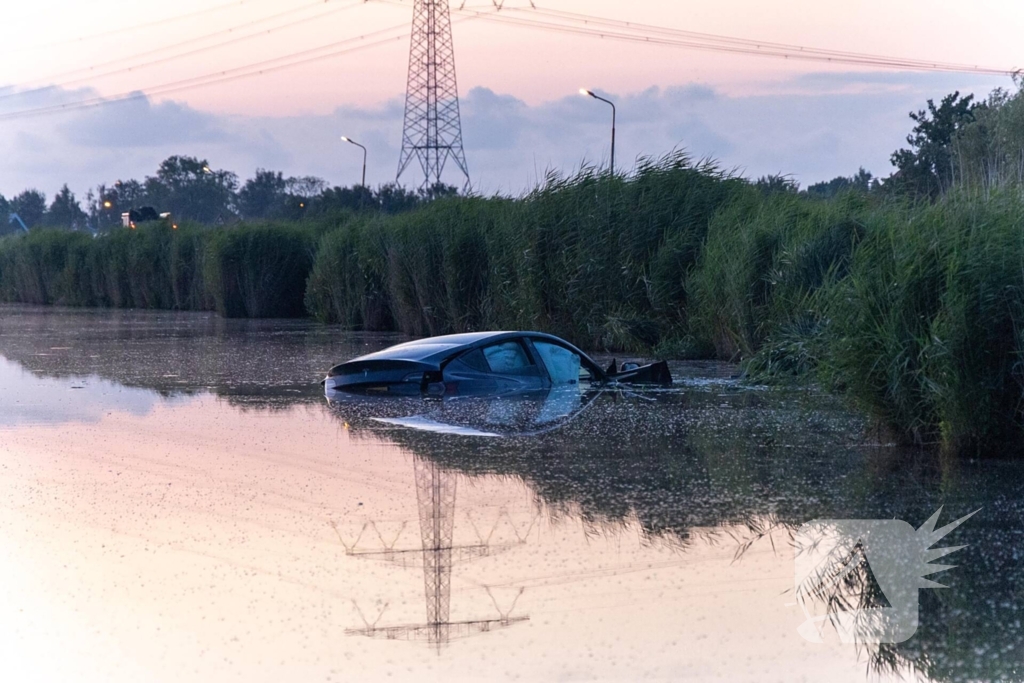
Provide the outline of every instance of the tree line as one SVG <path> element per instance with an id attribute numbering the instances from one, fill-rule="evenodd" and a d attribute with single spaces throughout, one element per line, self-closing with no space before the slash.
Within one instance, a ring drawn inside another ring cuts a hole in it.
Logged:
<path id="1" fill-rule="evenodd" d="M 50 203 L 40 190 L 28 189 L 8 200 L 0 193 L 0 234 L 38 226 L 101 231 L 120 226 L 122 213 L 148 206 L 160 213 L 169 212 L 174 219 L 209 224 L 225 224 L 238 220 L 296 220 L 343 211 L 397 213 L 410 210 L 434 199 L 458 194 L 457 188 L 442 184 L 414 191 L 391 182 L 375 188 L 358 185 L 350 187 L 331 187 L 322 179 L 314 176 L 288 177 L 277 171 L 257 169 L 254 176 L 242 183 L 234 172 L 212 169 L 205 159 L 175 155 L 163 161 L 154 175 L 141 180 L 119 180 L 110 185 L 102 184 L 91 190 L 80 201 L 65 183 Z"/>
<path id="2" fill-rule="evenodd" d="M 415 192 L 394 183 L 374 187 L 331 187 L 322 179 L 313 176 L 286 177 L 280 172 L 258 168 L 254 176 L 242 183 L 234 172 L 212 169 L 206 160 L 188 156 L 173 156 L 162 162 L 154 175 L 141 180 L 130 179 L 96 187 L 80 201 L 65 183 L 50 203 L 42 192 L 31 188 L 8 200 L 0 193 L 0 234 L 36 226 L 106 230 L 121 224 L 121 213 L 147 205 L 180 219 L 207 224 L 223 224 L 242 219 L 298 220 L 340 211 L 397 213 L 410 210 L 434 199 L 458 194 L 457 188 L 441 184 Z M 925 108 L 909 113 L 914 124 L 905 146 L 889 156 L 894 169 L 888 177 L 880 179 L 861 167 L 853 176 L 840 176 L 802 188 L 787 175 L 766 175 L 752 182 L 763 194 L 796 193 L 812 198 L 827 199 L 849 192 L 934 200 L 956 187 L 991 188 L 1024 182 L 1024 80 L 1015 76 L 1016 92 L 999 88 L 979 102 L 972 95 L 948 94 L 937 103 L 929 98 Z M 21 220 L 9 224 L 6 217 L 15 215 Z"/>
<path id="3" fill-rule="evenodd" d="M 906 139 L 907 145 L 889 155 L 894 171 L 887 178 L 878 178 L 862 168 L 853 176 L 840 176 L 802 188 L 786 175 L 763 176 L 754 183 L 765 195 L 780 192 L 802 194 L 809 197 L 827 199 L 849 191 L 923 200 L 934 200 L 956 188 L 978 188 L 989 190 L 1008 185 L 1020 186 L 1024 181 L 1024 79 L 1018 74 L 1014 79 L 1016 91 L 997 88 L 984 100 L 976 100 L 973 94 L 963 95 L 958 91 L 948 94 L 937 103 L 932 99 L 927 100 L 926 107 L 908 114 L 915 125 Z"/>

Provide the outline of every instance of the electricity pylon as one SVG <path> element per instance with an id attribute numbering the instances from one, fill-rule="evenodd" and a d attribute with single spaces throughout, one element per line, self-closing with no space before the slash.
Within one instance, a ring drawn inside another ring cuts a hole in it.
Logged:
<path id="1" fill-rule="evenodd" d="M 402 146 L 397 175 L 399 179 L 414 158 L 418 161 L 424 175 L 423 188 L 428 188 L 441 182 L 441 176 L 447 162 L 451 159 L 466 177 L 465 185 L 469 187 L 469 173 L 463 146 L 453 44 L 448 0 L 415 0 L 414 4 Z"/>

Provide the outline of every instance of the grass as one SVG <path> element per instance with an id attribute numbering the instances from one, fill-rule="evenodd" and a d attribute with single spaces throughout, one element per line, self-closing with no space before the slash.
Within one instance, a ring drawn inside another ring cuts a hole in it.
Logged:
<path id="1" fill-rule="evenodd" d="M 873 216 L 864 241 L 854 255 L 848 276 L 836 282 L 821 302 L 829 323 L 823 373 L 904 442 L 937 443 L 956 453 L 991 451 L 992 447 L 1019 450 L 1024 390 L 1022 327 L 1024 315 L 1024 205 L 1016 195 L 980 198 L 957 194 L 934 206 L 896 209 Z"/>
<path id="2" fill-rule="evenodd" d="M 678 154 L 645 163 L 628 180 L 585 169 L 571 178 L 554 178 L 521 198 L 448 198 L 401 215 L 343 216 L 321 222 L 242 224 L 222 228 L 154 223 L 97 237 L 72 232 L 42 231 L 0 239 L 0 299 L 42 304 L 214 310 L 228 317 L 310 316 L 353 329 L 431 335 L 480 329 L 543 329 L 587 348 L 738 360 L 759 380 L 817 379 L 846 396 L 901 442 L 937 445 L 952 453 L 998 453 L 1022 443 L 1024 379 L 1024 202 L 1014 193 L 955 194 L 925 206 L 855 194 L 820 201 L 785 192 L 767 195 L 711 166 Z"/>

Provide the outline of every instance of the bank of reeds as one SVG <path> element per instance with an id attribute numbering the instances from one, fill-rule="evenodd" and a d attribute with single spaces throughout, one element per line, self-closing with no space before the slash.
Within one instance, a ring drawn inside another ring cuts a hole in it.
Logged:
<path id="1" fill-rule="evenodd" d="M 953 452 L 985 452 L 997 445 L 1019 452 L 1024 434 L 1024 364 L 1024 202 L 1016 195 L 979 197 L 959 194 L 927 207 L 897 207 L 871 215 L 864 240 L 854 254 L 848 275 L 832 284 L 820 299 L 820 310 L 827 321 L 822 364 L 826 379 L 841 388 L 904 441 L 939 443 Z"/>
<path id="2" fill-rule="evenodd" d="M 134 230 L 120 230 L 94 237 L 86 233 L 44 229 L 0 240 L 0 299 L 5 301 L 55 305 L 188 310 L 215 310 L 228 317 L 293 317 L 305 315 L 303 293 L 322 226 L 300 224 L 262 224 L 220 229 L 186 224 L 176 228 L 163 221 L 142 224 Z"/>
<path id="3" fill-rule="evenodd" d="M 676 155 L 642 165 L 628 180 L 586 170 L 569 179 L 554 179 L 521 198 L 449 198 L 405 214 L 346 216 L 332 222 L 171 228 L 159 222 L 94 238 L 80 233 L 45 231 L 0 240 L 0 299 L 45 304 L 217 310 L 227 316 L 269 317 L 307 315 L 355 329 L 427 335 L 482 329 L 539 329 L 561 335 L 586 348 L 639 351 L 740 360 L 751 374 L 764 379 L 816 378 L 846 395 L 900 441 L 941 445 L 954 452 L 992 452 L 1024 441 L 1024 362 L 1024 204 L 1015 194 L 954 195 L 925 206 L 853 194 L 820 201 L 785 192 L 766 196 L 746 182 Z"/>
<path id="4" fill-rule="evenodd" d="M 353 222 L 322 239 L 307 291 L 307 309 L 321 320 L 372 329 L 391 328 L 411 334 L 437 334 L 484 328 L 540 328 L 593 348 L 649 349 L 662 341 L 687 338 L 686 274 L 696 265 L 712 216 L 751 189 L 742 181 L 725 176 L 709 164 L 695 166 L 679 155 L 643 165 L 629 181 L 586 171 L 570 179 L 551 179 L 545 186 L 517 200 L 468 198 L 440 200 L 415 213 Z"/>

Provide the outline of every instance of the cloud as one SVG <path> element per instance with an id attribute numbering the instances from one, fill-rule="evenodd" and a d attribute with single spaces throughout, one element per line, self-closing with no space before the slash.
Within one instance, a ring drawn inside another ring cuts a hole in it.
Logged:
<path id="1" fill-rule="evenodd" d="M 194 142 L 211 144 L 235 142 L 243 145 L 243 140 L 234 138 L 225 126 L 225 121 L 213 115 L 200 112 L 176 102 L 153 103 L 143 96 L 103 108 L 93 108 L 69 121 L 61 130 L 65 142 L 82 146 L 112 149 L 138 147 L 152 147 L 185 142 Z"/>
<path id="2" fill-rule="evenodd" d="M 805 184 L 855 172 L 861 165 L 878 175 L 888 174 L 890 152 L 902 145 L 911 125 L 906 113 L 955 89 L 983 96 L 1002 80 L 943 74 L 819 73 L 761 85 L 757 93 L 736 95 L 699 84 L 626 93 L 604 93 L 616 101 L 618 110 L 616 164 L 627 171 L 639 157 L 659 156 L 678 147 L 753 177 L 783 172 Z M 259 167 L 280 170 L 289 175 L 317 175 L 335 184 L 352 184 L 361 174 L 362 152 L 339 141 L 344 134 L 368 147 L 368 179 L 371 185 L 394 180 L 401 143 L 404 98 L 400 95 L 371 108 L 346 105 L 327 114 L 280 117 L 225 116 L 202 112 L 180 102 L 153 102 L 143 98 L 105 107 L 27 119 L 7 120 L 0 127 L 0 148 L 8 151 L 0 168 L 0 192 L 8 196 L 34 186 L 51 194 L 66 181 L 79 195 L 99 183 L 152 174 L 162 159 L 173 154 L 191 154 L 247 178 Z M 605 164 L 609 156 L 611 112 L 606 104 L 576 95 L 532 105 L 510 94 L 479 87 L 464 94 L 461 103 L 466 153 L 475 186 L 480 192 L 517 194 L 542 179 L 550 169 L 566 174 L 584 163 Z M 91 96 L 90 90 L 50 90 L 8 97 L 0 89 L 0 112 Z M 413 168 L 402 181 L 418 185 Z M 448 181 L 461 183 L 454 172 Z"/>

